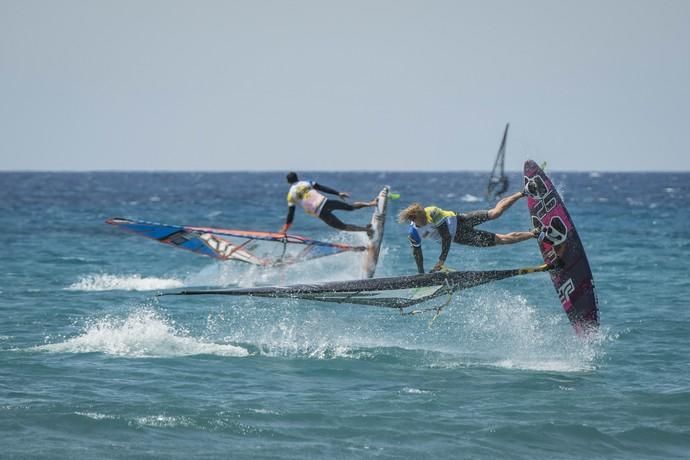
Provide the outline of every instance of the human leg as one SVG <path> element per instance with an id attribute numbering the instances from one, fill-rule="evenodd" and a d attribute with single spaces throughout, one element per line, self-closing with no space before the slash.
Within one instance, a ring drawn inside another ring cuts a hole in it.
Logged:
<path id="1" fill-rule="evenodd" d="M 462 227 L 459 224 L 453 241 L 456 243 L 477 247 L 489 247 L 497 245 L 496 235 L 494 233 L 482 230 L 478 230 L 468 226 Z"/>
<path id="2" fill-rule="evenodd" d="M 329 199 L 326 204 L 331 211 L 336 210 L 352 211 L 366 207 L 376 206 L 377 200 L 375 199 L 368 202 L 354 202 L 351 204 L 347 202 L 340 200 L 333 200 Z"/>
<path id="3" fill-rule="evenodd" d="M 368 232 L 369 226 L 360 226 L 344 223 L 331 212 L 335 209 L 344 210 L 353 210 L 354 208 L 350 204 L 338 201 L 331 200 L 327 200 L 322 209 L 318 217 L 327 224 L 332 227 L 344 231 L 363 231 Z"/>
<path id="4" fill-rule="evenodd" d="M 351 206 L 355 209 L 360 209 L 366 207 L 372 207 L 377 205 L 377 198 L 374 198 L 374 199 L 368 202 L 353 202 Z"/>
<path id="5" fill-rule="evenodd" d="M 498 202 L 494 208 L 488 211 L 488 216 L 489 220 L 493 220 L 499 217 L 509 208 L 517 201 L 524 196 L 522 192 L 517 192 L 514 194 L 509 196 L 502 199 Z"/>
<path id="6" fill-rule="evenodd" d="M 513 232 L 506 234 L 497 234 L 490 232 L 476 229 L 473 227 L 489 220 L 489 211 L 475 211 L 463 214 L 458 214 L 457 228 L 454 238 L 454 242 L 471 246 L 480 247 L 488 247 L 496 245 L 511 244 L 523 241 L 538 236 L 533 232 Z"/>
<path id="7" fill-rule="evenodd" d="M 536 237 L 535 232 L 513 232 L 505 234 L 495 234 L 495 244 L 498 245 L 512 244 L 528 240 Z"/>

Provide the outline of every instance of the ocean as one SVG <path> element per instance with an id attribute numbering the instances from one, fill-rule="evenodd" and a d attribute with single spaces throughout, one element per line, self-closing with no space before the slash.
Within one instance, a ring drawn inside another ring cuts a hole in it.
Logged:
<path id="1" fill-rule="evenodd" d="M 349 458 L 606 458 L 690 458 L 690 173 L 580 173 L 548 171 L 566 203 L 589 256 L 600 303 L 601 330 L 593 337 L 578 337 L 566 318 L 547 273 L 536 273 L 457 292 L 438 318 L 430 314 L 403 316 L 391 309 L 296 300 L 223 297 L 157 297 L 155 293 L 193 287 L 299 283 L 351 279 L 359 275 L 361 253 L 340 254 L 281 269 L 260 269 L 236 262 L 219 262 L 124 232 L 103 222 L 114 215 L 165 223 L 277 231 L 287 215 L 285 173 L 0 172 L 0 225 L 4 233 L 0 256 L 0 458 Z M 402 196 L 391 203 L 377 276 L 413 275 L 415 267 L 403 224 L 396 223 L 394 215 L 413 200 L 463 212 L 491 206 L 482 198 L 488 173 L 313 172 L 301 175 L 350 194 L 354 200 L 370 200 L 386 184 Z M 453 244 L 447 264 L 456 269 L 514 268 L 542 263 L 535 240 L 509 246 L 478 249 Z M 339 233 L 298 209 L 291 232 L 318 239 L 359 244 L 365 236 Z M 526 202 L 522 199 L 500 218 L 480 227 L 497 233 L 530 229 Z M 337 214 L 345 221 L 365 225 L 372 211 L 365 209 Z M 436 243 L 424 243 L 426 266 L 431 269 L 440 249 Z M 521 174 L 510 173 L 511 191 L 520 188 Z"/>

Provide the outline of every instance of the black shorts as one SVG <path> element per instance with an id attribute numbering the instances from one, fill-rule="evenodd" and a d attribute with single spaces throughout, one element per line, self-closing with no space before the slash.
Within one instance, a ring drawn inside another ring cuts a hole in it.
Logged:
<path id="1" fill-rule="evenodd" d="M 326 199 L 324 204 L 319 215 L 320 216 L 325 213 L 329 213 L 334 210 L 339 210 L 352 211 L 356 209 L 353 206 L 345 201 L 339 200 Z"/>
<path id="2" fill-rule="evenodd" d="M 483 223 L 489 220 L 488 210 L 480 210 L 466 213 L 457 213 L 457 227 L 453 242 L 470 246 L 485 247 L 496 246 L 495 234 L 491 232 L 475 229 L 474 227 Z"/>
<path id="3" fill-rule="evenodd" d="M 318 217 L 331 226 L 338 229 L 344 229 L 348 226 L 334 215 L 332 213 L 333 210 L 337 210 L 352 211 L 356 209 L 353 206 L 345 201 L 326 199 L 326 200 L 320 212 Z"/>

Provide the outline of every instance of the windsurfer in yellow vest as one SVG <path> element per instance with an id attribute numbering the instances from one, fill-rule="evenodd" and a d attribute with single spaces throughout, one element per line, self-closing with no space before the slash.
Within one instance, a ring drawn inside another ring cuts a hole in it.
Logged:
<path id="1" fill-rule="evenodd" d="M 343 200 L 349 197 L 349 193 L 337 191 L 313 181 L 300 180 L 295 172 L 289 172 L 287 176 L 287 182 L 291 185 L 287 195 L 288 211 L 286 222 L 279 232 L 284 234 L 292 224 L 296 205 L 300 204 L 307 213 L 316 216 L 330 226 L 342 231 L 365 232 L 371 237 L 372 231 L 371 224 L 360 226 L 344 223 L 331 212 L 335 210 L 351 211 L 376 205 L 376 198 L 368 202 L 360 202 L 348 203 Z M 342 200 L 329 199 L 320 192 L 336 195 Z"/>
<path id="2" fill-rule="evenodd" d="M 444 210 L 434 206 L 424 207 L 418 203 L 413 203 L 399 213 L 398 220 L 401 223 L 409 222 L 408 233 L 408 239 L 412 247 L 414 259 L 419 273 L 424 273 L 423 255 L 421 247 L 422 239 L 433 239 L 441 242 L 441 253 L 437 262 L 431 271 L 433 272 L 441 270 L 446 260 L 452 242 L 479 247 L 488 247 L 497 245 L 512 244 L 538 237 L 540 232 L 536 230 L 529 232 L 513 232 L 505 234 L 498 234 L 473 228 L 487 221 L 497 219 L 520 198 L 525 196 L 525 192 L 518 192 L 499 201 L 494 208 L 487 210 L 479 210 L 466 213 L 459 213 Z"/>

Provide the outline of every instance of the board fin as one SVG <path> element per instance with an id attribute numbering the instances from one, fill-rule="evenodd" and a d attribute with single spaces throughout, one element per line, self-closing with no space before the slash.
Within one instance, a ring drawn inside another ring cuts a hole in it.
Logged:
<path id="1" fill-rule="evenodd" d="M 373 231 L 363 261 L 362 270 L 364 278 L 373 278 L 377 266 L 384 233 L 390 190 L 389 186 L 384 186 L 377 196 L 377 203 L 372 214 L 371 224 Z"/>

